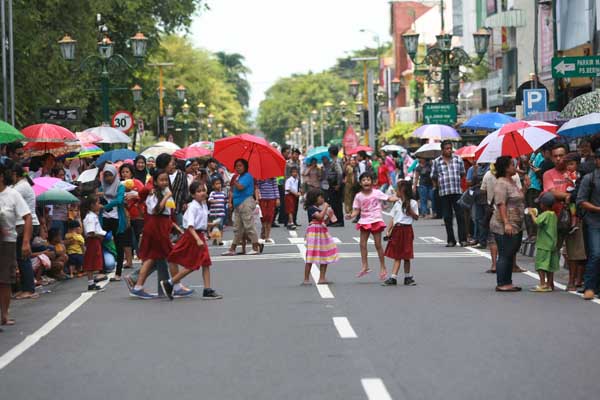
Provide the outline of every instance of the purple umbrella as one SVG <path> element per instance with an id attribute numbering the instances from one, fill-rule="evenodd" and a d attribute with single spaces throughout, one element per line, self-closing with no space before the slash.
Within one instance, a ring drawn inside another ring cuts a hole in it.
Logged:
<path id="1" fill-rule="evenodd" d="M 460 136 L 456 130 L 449 126 L 445 125 L 432 124 L 428 124 L 420 127 L 413 132 L 413 136 L 418 138 L 425 139 L 443 140 L 448 139 L 460 139 Z"/>

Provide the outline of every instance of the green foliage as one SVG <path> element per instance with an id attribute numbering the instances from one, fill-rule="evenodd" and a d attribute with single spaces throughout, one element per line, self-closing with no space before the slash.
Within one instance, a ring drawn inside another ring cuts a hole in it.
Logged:
<path id="1" fill-rule="evenodd" d="M 396 122 L 392 128 L 386 132 L 383 132 L 380 137 L 380 139 L 389 143 L 394 143 L 402 144 L 406 139 L 410 138 L 411 134 L 418 128 L 423 124 L 418 122 L 413 123 L 407 122 Z"/>
<path id="2" fill-rule="evenodd" d="M 330 71 L 346 81 L 356 80 L 362 83 L 364 74 L 363 67 L 363 62 L 359 61 L 353 61 L 352 58 L 373 57 L 385 57 L 392 53 L 392 42 L 387 42 L 382 45 L 380 49 L 368 47 L 364 49 L 356 50 L 342 58 L 338 58 L 335 65 L 330 70 Z M 368 69 L 378 70 L 378 62 L 374 60 L 367 62 Z"/>
<path id="3" fill-rule="evenodd" d="M 347 97 L 347 82 L 334 74 L 329 72 L 311 73 L 301 75 L 296 75 L 278 80 L 266 93 L 265 100 L 261 101 L 257 122 L 259 127 L 269 139 L 279 142 L 284 142 L 285 134 L 300 126 L 302 121 L 307 121 L 312 110 L 321 108 L 326 101 L 330 101 L 336 104 L 343 100 L 350 101 Z"/>
<path id="4" fill-rule="evenodd" d="M 245 58 L 242 54 L 234 53 L 216 52 L 216 57 L 225 69 L 226 81 L 235 88 L 237 100 L 243 106 L 247 108 L 249 106 L 250 90 L 250 85 L 247 79 L 247 74 L 252 71 L 244 64 Z"/>
<path id="5" fill-rule="evenodd" d="M 464 82 L 471 82 L 483 80 L 487 79 L 490 71 L 490 66 L 485 62 L 480 63 L 482 64 L 477 65 L 475 64 L 476 60 L 474 59 L 472 60 L 473 64 L 468 68 L 468 70 L 464 77 Z"/>

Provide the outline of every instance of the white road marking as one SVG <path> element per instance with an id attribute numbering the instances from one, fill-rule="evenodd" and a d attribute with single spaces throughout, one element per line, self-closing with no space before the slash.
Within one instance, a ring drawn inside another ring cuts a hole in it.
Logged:
<path id="1" fill-rule="evenodd" d="M 298 244 L 305 243 L 305 239 L 302 237 L 290 237 L 288 239 L 291 244 Z"/>
<path id="2" fill-rule="evenodd" d="M 65 320 L 74 312 L 84 304 L 98 292 L 84 292 L 75 300 L 65 308 L 59 312 L 51 319 L 33 333 L 28 336 L 22 341 L 0 357 L 0 370 L 2 370 L 18 357 L 34 345 L 40 340 L 51 332 Z M 109 283 L 109 279 L 115 275 L 112 273 L 107 275 L 110 278 L 97 284 L 103 288 Z"/>
<path id="3" fill-rule="evenodd" d="M 320 272 L 318 266 L 313 263 L 311 267 L 310 273 L 319 294 L 323 299 L 331 299 L 335 298 L 328 285 L 324 284 L 317 284 L 319 277 Z M 301 258 L 305 261 L 306 251 L 306 246 L 303 244 L 296 244 L 299 251 Z"/>
<path id="4" fill-rule="evenodd" d="M 220 256 L 211 257 L 212 262 L 244 261 L 259 260 L 271 260 L 304 258 L 303 254 L 295 253 L 284 253 L 264 254 L 252 255 Z M 438 252 L 418 252 L 414 253 L 415 258 L 428 259 L 440 258 L 444 259 L 451 258 L 475 258 L 479 255 L 466 251 L 461 252 L 450 252 L 446 253 Z M 360 252 L 339 252 L 339 258 L 361 258 Z M 374 259 L 378 257 L 376 253 L 370 252 L 367 257 Z M 296 243 L 295 246 L 304 246 L 304 242 Z"/>
<path id="5" fill-rule="evenodd" d="M 294 230 L 290 230 L 288 231 L 290 236 L 294 238 L 298 237 L 298 233 Z"/>
<path id="6" fill-rule="evenodd" d="M 356 333 L 350 324 L 348 318 L 344 317 L 333 317 L 333 322 L 341 339 L 349 339 L 358 338 Z"/>
<path id="7" fill-rule="evenodd" d="M 332 237 L 334 243 L 338 244 L 342 244 L 342 241 L 337 237 Z"/>
<path id="8" fill-rule="evenodd" d="M 436 237 L 430 236 L 428 237 L 418 237 L 426 243 L 432 244 L 436 244 L 445 243 L 444 241 Z"/>
<path id="9" fill-rule="evenodd" d="M 378 378 L 364 378 L 360 380 L 366 395 L 369 400 L 392 400 L 392 399 L 384 384 L 382 380 Z"/>
<path id="10" fill-rule="evenodd" d="M 369 238 L 367 241 L 368 244 L 374 244 L 374 242 L 373 238 Z M 360 243 L 360 237 L 353 237 L 353 240 L 358 243 Z"/>

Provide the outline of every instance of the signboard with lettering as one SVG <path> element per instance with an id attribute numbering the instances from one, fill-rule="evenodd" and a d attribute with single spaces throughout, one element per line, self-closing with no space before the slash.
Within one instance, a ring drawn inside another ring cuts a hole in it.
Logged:
<path id="1" fill-rule="evenodd" d="M 71 121 L 73 122 L 81 120 L 81 109 L 78 107 L 44 107 L 39 109 L 40 115 L 40 119 L 43 121 L 52 121 L 67 122 Z"/>
<path id="2" fill-rule="evenodd" d="M 600 77 L 600 56 L 581 56 L 579 57 L 556 57 L 552 58 L 552 75 L 554 79 L 562 78 L 585 77 Z"/>
<path id="3" fill-rule="evenodd" d="M 457 118 L 457 107 L 455 103 L 427 103 L 423 105 L 423 119 L 425 124 L 436 124 L 455 125 Z"/>

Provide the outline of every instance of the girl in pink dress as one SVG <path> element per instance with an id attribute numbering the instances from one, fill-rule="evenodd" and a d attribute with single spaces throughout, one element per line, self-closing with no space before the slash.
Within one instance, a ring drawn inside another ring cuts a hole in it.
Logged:
<path id="1" fill-rule="evenodd" d="M 351 214 L 346 214 L 346 219 L 352 219 L 360 214 L 360 218 L 356 227 L 360 232 L 360 249 L 361 253 L 362 267 L 360 271 L 357 275 L 358 278 L 362 277 L 372 271 L 368 266 L 367 241 L 372 233 L 374 240 L 380 263 L 380 280 L 385 280 L 387 276 L 387 271 L 385 265 L 384 253 L 381 240 L 381 233 L 386 229 L 386 225 L 383 219 L 382 212 L 382 201 L 387 201 L 394 202 L 399 199 L 395 196 L 389 196 L 377 189 L 373 189 L 373 177 L 368 173 L 363 173 L 359 178 L 361 190 L 355 197 L 353 203 L 353 210 Z"/>

